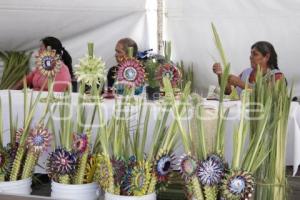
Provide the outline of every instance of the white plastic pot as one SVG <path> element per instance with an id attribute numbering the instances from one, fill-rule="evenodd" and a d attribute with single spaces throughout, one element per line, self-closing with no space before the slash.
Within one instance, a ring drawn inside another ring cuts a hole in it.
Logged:
<path id="1" fill-rule="evenodd" d="M 32 191 L 31 187 L 32 181 L 31 177 L 26 179 L 14 181 L 0 182 L 0 193 L 14 194 L 21 195 L 30 195 Z"/>
<path id="2" fill-rule="evenodd" d="M 105 195 L 105 200 L 156 200 L 156 193 L 154 193 L 142 196 L 125 196 L 117 195 L 109 193 L 106 192 Z"/>
<path id="3" fill-rule="evenodd" d="M 63 184 L 52 181 L 51 186 L 51 197 L 55 199 L 63 199 L 82 200 L 97 200 L 99 197 L 101 193 L 100 189 L 97 183 L 81 184 L 76 185 L 68 184 Z"/>

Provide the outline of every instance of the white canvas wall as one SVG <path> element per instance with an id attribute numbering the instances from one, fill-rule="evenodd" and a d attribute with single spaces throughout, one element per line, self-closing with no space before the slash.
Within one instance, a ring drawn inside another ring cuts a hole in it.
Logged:
<path id="1" fill-rule="evenodd" d="M 173 59 L 178 60 L 182 59 L 188 63 L 194 62 L 195 68 L 196 87 L 201 91 L 205 91 L 211 83 L 217 85 L 217 80 L 211 69 L 214 62 L 213 56 L 220 62 L 218 54 L 214 45 L 210 23 L 214 22 L 222 40 L 228 59 L 231 64 L 233 73 L 238 75 L 242 70 L 249 67 L 250 46 L 258 40 L 267 40 L 273 44 L 277 52 L 278 56 L 279 66 L 286 76 L 290 84 L 294 79 L 296 87 L 295 94 L 300 95 L 300 72 L 299 68 L 300 56 L 300 0 L 258 0 L 254 1 L 236 0 L 228 0 L 224 1 L 216 0 L 166 0 L 167 14 L 167 38 L 173 42 Z"/>
<path id="2" fill-rule="evenodd" d="M 210 23 L 214 22 L 220 35 L 234 74 L 238 74 L 249 65 L 250 45 L 259 40 L 269 40 L 274 46 L 278 53 L 279 65 L 290 83 L 294 80 L 296 87 L 295 94 L 300 95 L 300 71 L 298 67 L 300 48 L 300 0 L 258 0 L 254 1 L 236 0 L 166 0 L 166 21 L 165 34 L 167 39 L 173 41 L 173 60 L 178 61 L 182 59 L 188 64 L 194 63 L 196 87 L 199 91 L 204 93 L 210 84 L 217 84 L 216 78 L 211 69 L 214 59 L 219 60 L 213 41 Z M 104 58 L 108 68 L 114 64 L 114 49 L 116 41 L 123 37 L 133 37 L 137 42 L 141 49 L 156 48 L 157 39 L 156 34 L 156 0 L 50 0 L 9 0 L 0 0 L 0 50 L 35 50 L 39 45 L 39 40 L 48 35 L 52 35 L 61 39 L 64 45 L 72 56 L 74 65 L 86 52 L 86 44 L 90 41 L 95 42 L 95 54 Z"/>
<path id="3" fill-rule="evenodd" d="M 72 56 L 74 64 L 78 63 L 78 59 L 86 54 L 87 50 L 87 42 L 94 42 L 95 46 L 95 55 L 103 57 L 107 64 L 107 67 L 111 67 L 114 63 L 114 51 L 116 42 L 123 37 L 132 37 L 138 44 L 141 49 L 156 48 L 156 28 L 152 23 L 156 21 L 155 9 L 155 5 L 147 3 L 146 0 L 65 0 L 46 0 L 30 0 L 26 1 L 20 0 L 9 0 L 11 1 L 0 0 L 0 50 L 35 50 L 39 45 L 39 40 L 46 36 L 54 36 L 61 39 L 62 43 Z"/>

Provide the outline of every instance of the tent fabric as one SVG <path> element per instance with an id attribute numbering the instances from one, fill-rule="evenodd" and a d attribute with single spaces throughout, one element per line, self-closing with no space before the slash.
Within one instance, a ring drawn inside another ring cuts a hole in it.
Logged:
<path id="1" fill-rule="evenodd" d="M 0 1 L 0 50 L 35 50 L 39 47 L 41 39 L 46 36 L 54 36 L 60 39 L 73 58 L 73 64 L 79 63 L 78 59 L 84 56 L 87 52 L 87 42 L 93 42 L 95 47 L 95 55 L 103 58 L 107 64 L 107 68 L 111 67 L 115 63 L 114 58 L 114 51 L 116 42 L 121 38 L 126 37 L 132 37 L 138 44 L 141 49 L 156 48 L 156 29 L 153 23 L 156 22 L 155 5 L 149 3 L 145 0 L 120 0 L 116 1 L 106 0 L 92 0 L 88 1 L 78 0 L 66 0 L 62 1 L 58 0 L 47 1 L 43 0 L 31 0 L 29 1 L 15 0 L 9 1 Z"/>
<path id="2" fill-rule="evenodd" d="M 189 64 L 194 63 L 195 83 L 197 90 L 205 95 L 209 85 L 217 85 L 217 80 L 216 76 L 212 71 L 212 66 L 214 62 L 221 62 L 214 43 L 211 27 L 211 21 L 215 24 L 222 41 L 228 60 L 231 65 L 231 73 L 238 75 L 245 69 L 251 66 L 249 59 L 251 45 L 258 41 L 268 41 L 273 44 L 278 55 L 278 62 L 280 68 L 284 73 L 291 87 L 293 80 L 295 85 L 295 95 L 300 95 L 300 70 L 298 70 L 300 50 L 300 21 L 298 20 L 300 16 L 300 0 L 260 0 L 254 1 L 232 0 L 221 1 L 215 0 L 204 0 L 200 1 L 192 0 L 166 0 L 166 31 L 167 39 L 172 41 L 173 45 L 172 51 L 174 60 L 182 60 Z"/>
<path id="3" fill-rule="evenodd" d="M 295 84 L 295 95 L 300 95 L 300 89 L 299 70 L 297 70 L 300 38 L 300 23 L 298 19 L 300 14 L 300 0 L 260 0 L 254 1 L 232 0 L 223 1 L 211 0 L 165 0 L 166 8 L 166 14 L 165 39 L 173 41 L 172 57 L 174 61 L 184 60 L 186 64 L 194 63 L 195 83 L 196 89 L 205 96 L 209 85 L 217 85 L 217 80 L 211 69 L 213 63 L 220 60 L 214 44 L 210 24 L 214 22 L 222 40 L 228 59 L 231 64 L 231 70 L 232 74 L 238 74 L 244 69 L 249 67 L 250 46 L 255 42 L 262 40 L 270 41 L 274 46 L 278 54 L 279 66 L 284 73 L 290 85 Z M 45 36 L 52 35 L 61 39 L 65 47 L 72 56 L 74 65 L 78 63 L 78 59 L 84 56 L 87 51 L 87 42 L 95 42 L 95 54 L 102 57 L 107 64 L 107 69 L 115 64 L 114 57 L 114 50 L 116 41 L 123 37 L 130 37 L 136 40 L 140 49 L 157 48 L 157 26 L 156 0 L 91 0 L 87 1 L 79 0 L 54 0 L 50 1 L 42 0 L 12 0 L 8 1 L 0 0 L 0 50 L 36 50 L 39 45 L 39 40 Z"/>

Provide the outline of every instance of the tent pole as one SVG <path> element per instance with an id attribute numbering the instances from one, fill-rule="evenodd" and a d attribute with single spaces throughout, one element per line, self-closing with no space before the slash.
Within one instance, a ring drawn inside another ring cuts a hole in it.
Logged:
<path id="1" fill-rule="evenodd" d="M 157 0 L 157 32 L 158 48 L 158 53 L 162 55 L 163 54 L 163 50 L 164 34 L 164 0 Z"/>

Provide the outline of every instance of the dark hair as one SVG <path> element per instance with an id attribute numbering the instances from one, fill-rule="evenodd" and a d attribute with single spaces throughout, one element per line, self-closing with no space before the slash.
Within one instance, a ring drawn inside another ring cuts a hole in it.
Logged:
<path id="1" fill-rule="evenodd" d="M 53 49 L 57 51 L 55 52 L 60 55 L 62 60 L 68 68 L 72 79 L 74 77 L 72 65 L 72 58 L 69 53 L 65 49 L 62 45 L 61 41 L 58 39 L 54 37 L 46 37 L 41 40 L 46 48 L 49 46 Z"/>
<path id="2" fill-rule="evenodd" d="M 268 53 L 270 56 L 270 57 L 267 64 L 272 69 L 279 69 L 278 67 L 277 58 L 277 54 L 272 44 L 266 41 L 260 41 L 258 42 L 257 42 L 251 46 L 251 49 L 255 48 L 256 49 L 264 56 L 266 56 Z"/>
<path id="3" fill-rule="evenodd" d="M 124 46 L 124 48 L 126 53 L 128 54 L 128 50 L 130 46 L 131 47 L 133 48 L 133 57 L 137 57 L 138 49 L 137 43 L 132 39 L 130 38 L 125 38 L 121 39 L 117 42 L 120 43 Z"/>

